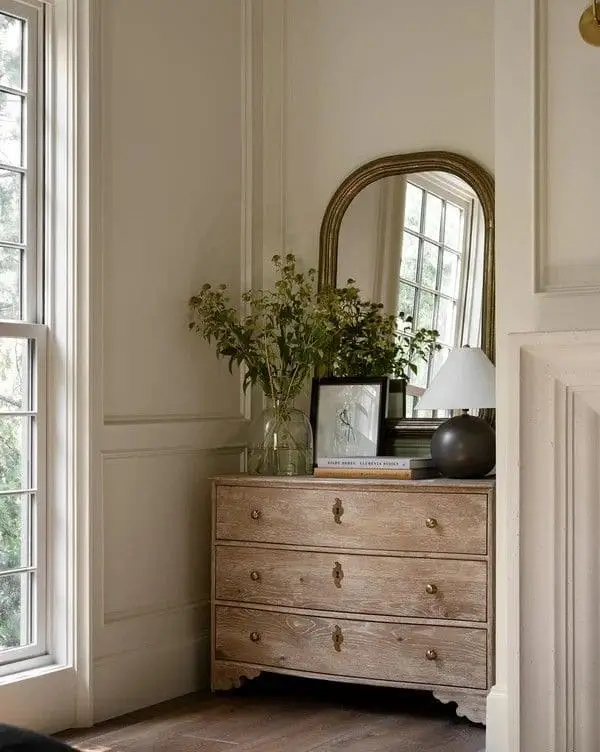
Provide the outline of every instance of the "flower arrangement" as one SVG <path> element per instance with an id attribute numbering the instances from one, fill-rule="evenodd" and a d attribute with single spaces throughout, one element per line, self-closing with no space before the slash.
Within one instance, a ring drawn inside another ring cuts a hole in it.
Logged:
<path id="1" fill-rule="evenodd" d="M 242 306 L 238 308 L 232 305 L 225 284 L 214 288 L 208 283 L 188 302 L 192 317 L 189 326 L 210 343 L 215 342 L 217 358 L 228 358 L 230 371 L 234 365 L 245 367 L 244 389 L 257 383 L 270 400 L 290 403 L 301 393 L 313 371 L 322 364 L 326 347 L 331 337 L 332 326 L 319 302 L 315 269 L 299 272 L 294 254 L 272 256 L 272 261 L 277 277 L 272 290 L 250 290 L 242 295 Z"/>
<path id="2" fill-rule="evenodd" d="M 217 357 L 228 359 L 230 372 L 236 366 L 243 366 L 243 388 L 258 385 L 272 403 L 263 413 L 255 441 L 249 441 L 248 458 L 249 471 L 270 474 L 304 474 L 312 467 L 312 433 L 307 417 L 293 407 L 294 400 L 302 393 L 314 373 L 327 373 L 339 376 L 398 376 L 406 379 L 410 372 L 417 373 L 417 363 L 438 347 L 436 330 L 422 329 L 413 332 L 411 317 L 401 313 L 398 317 L 384 313 L 382 305 L 362 300 L 358 286 L 350 279 L 344 288 L 318 290 L 316 270 L 299 271 L 295 255 L 274 255 L 272 261 L 276 276 L 273 288 L 268 290 L 250 290 L 241 295 L 241 306 L 233 305 L 225 284 L 214 287 L 207 282 L 189 301 L 191 317 L 189 328 L 215 345 Z"/>
<path id="3" fill-rule="evenodd" d="M 327 309 L 328 317 L 333 324 L 334 339 L 328 351 L 330 356 L 328 370 L 335 376 L 392 376 L 408 381 L 411 374 L 417 374 L 419 361 L 426 361 L 432 352 L 441 348 L 437 341 L 440 334 L 435 330 L 426 328 L 413 330 L 413 318 L 400 311 L 398 315 L 384 313 L 382 304 L 362 300 L 354 279 L 348 279 L 345 287 L 325 292 L 321 304 Z"/>
<path id="4" fill-rule="evenodd" d="M 315 370 L 323 370 L 337 376 L 392 376 L 407 380 L 418 371 L 418 364 L 440 348 L 437 330 L 427 328 L 413 329 L 413 319 L 402 312 L 398 315 L 384 313 L 382 304 L 363 300 L 354 280 L 348 279 L 344 287 L 318 292 L 315 268 L 299 272 L 295 255 L 290 253 L 284 256 L 276 255 L 271 259 L 277 277 L 272 290 L 250 290 L 242 295 L 242 306 L 238 308 L 232 304 L 225 285 L 214 287 L 207 283 L 188 301 L 192 317 L 188 327 L 216 346 L 217 357 L 229 359 L 230 371 L 234 365 L 245 367 L 244 388 L 258 383 L 266 396 L 274 401 L 291 402 L 298 396 Z"/>

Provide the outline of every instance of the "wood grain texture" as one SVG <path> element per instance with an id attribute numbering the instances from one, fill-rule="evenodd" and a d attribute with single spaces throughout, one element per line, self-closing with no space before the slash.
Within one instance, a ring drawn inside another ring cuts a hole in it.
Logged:
<path id="1" fill-rule="evenodd" d="M 465 717 L 475 723 L 486 724 L 486 697 L 479 694 L 471 693 L 458 690 L 449 690 L 437 689 L 433 691 L 434 697 L 442 703 L 456 703 L 456 714 L 460 717 Z"/>
<path id="2" fill-rule="evenodd" d="M 439 492 L 365 491 L 345 487 L 345 481 L 338 481 L 338 488 L 285 489 L 269 486 L 219 486 L 217 490 L 216 513 L 216 535 L 218 540 L 234 540 L 329 546 L 341 548 L 376 548 L 401 551 L 485 554 L 487 550 L 487 496 L 482 493 L 464 493 L 459 496 Z M 435 520 L 434 527 L 427 527 L 426 520 Z"/>
<path id="3" fill-rule="evenodd" d="M 372 678 L 398 682 L 409 677 L 414 683 L 484 689 L 487 682 L 486 629 L 473 629 L 346 620 L 219 606 L 216 610 L 216 639 L 215 658 L 222 661 L 229 660 L 264 666 L 284 667 L 327 675 L 353 677 L 360 679 Z M 428 654 L 436 657 L 428 659 Z"/>
<path id="4" fill-rule="evenodd" d="M 487 692 L 494 682 L 494 480 L 454 481 L 443 479 L 419 481 L 282 478 L 236 475 L 216 479 L 213 492 L 212 601 L 212 661 L 214 682 L 236 683 L 239 678 L 261 671 L 354 683 L 422 689 L 439 692 L 442 701 L 460 701 L 458 712 L 477 721 L 484 719 Z M 426 649 L 438 652 L 433 660 L 426 660 Z M 428 584 L 436 586 L 435 592 L 425 592 Z M 446 651 L 441 659 L 437 645 Z"/>
<path id="5" fill-rule="evenodd" d="M 220 545 L 216 547 L 216 596 L 218 600 L 357 613 L 486 622 L 487 604 L 487 564 L 482 561 L 463 561 L 356 555 L 340 552 L 333 554 L 253 548 L 243 548 Z"/>
<path id="6" fill-rule="evenodd" d="M 261 670 L 247 666 L 239 666 L 238 664 L 221 662 L 217 663 L 213 662 L 211 673 L 211 687 L 212 691 L 227 691 L 233 689 L 239 689 L 246 681 L 254 679 L 260 675 Z"/>
<path id="7" fill-rule="evenodd" d="M 421 492 L 425 489 L 430 489 L 435 492 L 452 493 L 477 492 L 489 492 L 495 488 L 495 477 L 486 477 L 479 479 L 455 479 L 445 478 L 425 479 L 420 481 L 395 479 L 348 479 L 343 481 L 341 485 L 349 488 L 367 490 L 401 490 L 408 493 L 415 492 Z M 312 476 L 271 476 L 251 475 L 244 473 L 237 473 L 211 477 L 212 482 L 219 486 L 270 487 L 311 489 L 330 486 L 339 487 L 340 483 L 339 479 L 325 479 Z"/>
<path id="8" fill-rule="evenodd" d="M 291 680 L 279 677 L 266 677 L 232 693 L 209 696 L 203 694 L 191 695 L 100 724 L 90 729 L 74 729 L 59 736 L 76 749 L 89 752 L 279 752 L 286 750 L 293 752 L 430 752 L 482 752 L 485 742 L 485 729 L 451 718 L 450 709 L 411 693 L 311 681 Z"/>

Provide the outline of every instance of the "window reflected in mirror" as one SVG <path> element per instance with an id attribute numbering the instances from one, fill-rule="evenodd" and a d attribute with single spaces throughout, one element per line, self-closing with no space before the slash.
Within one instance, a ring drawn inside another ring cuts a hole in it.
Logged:
<path id="1" fill-rule="evenodd" d="M 337 282 L 341 285 L 349 278 L 355 279 L 364 296 L 382 303 L 387 311 L 413 316 L 413 329 L 432 328 L 438 331 L 441 348 L 425 362 L 419 362 L 417 374 L 412 374 L 407 390 L 407 417 L 428 418 L 446 418 L 446 412 L 417 411 L 418 399 L 437 372 L 452 348 L 467 344 L 477 347 L 481 342 L 481 335 L 485 226 L 482 208 L 472 188 L 461 179 L 449 173 L 432 171 L 384 178 L 370 184 L 355 196 L 342 219 L 339 236 Z"/>

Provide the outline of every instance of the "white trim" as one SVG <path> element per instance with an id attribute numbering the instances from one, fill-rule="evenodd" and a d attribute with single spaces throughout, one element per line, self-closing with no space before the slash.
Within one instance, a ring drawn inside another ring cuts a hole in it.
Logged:
<path id="1" fill-rule="evenodd" d="M 48 143 L 56 149 L 56 158 L 48 162 L 47 175 L 52 200 L 51 213 L 54 220 L 47 229 L 51 253 L 48 268 L 52 278 L 46 303 L 46 315 L 50 330 L 48 349 L 49 414 L 48 441 L 53 450 L 48 474 L 50 498 L 48 527 L 52 548 L 49 556 L 51 617 L 52 627 L 49 633 L 49 649 L 55 665 L 43 672 L 25 672 L 0 682 L 0 705 L 4 720 L 48 732 L 91 721 L 89 597 L 89 491 L 88 462 L 92 430 L 88 430 L 90 399 L 86 381 L 94 371 L 89 365 L 88 323 L 89 195 L 89 116 L 90 80 L 89 65 L 92 54 L 91 11 L 97 0 L 56 0 L 48 21 L 54 31 L 54 42 L 49 59 L 51 105 L 49 121 L 56 125 Z"/>
<path id="2" fill-rule="evenodd" d="M 274 253 L 287 248 L 287 110 L 287 98 L 289 94 L 287 87 L 287 48 L 288 44 L 287 21 L 287 0 L 279 0 L 275 2 L 268 2 L 263 11 L 262 71 L 268 78 L 268 85 L 262 88 L 263 119 L 262 144 L 269 144 L 263 155 L 263 251 L 264 259 L 267 263 Z M 270 268 L 268 262 L 265 267 Z"/>

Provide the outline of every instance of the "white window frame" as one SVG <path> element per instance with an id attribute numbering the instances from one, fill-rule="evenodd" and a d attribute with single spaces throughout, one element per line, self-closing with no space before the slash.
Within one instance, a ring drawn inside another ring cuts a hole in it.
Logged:
<path id="1" fill-rule="evenodd" d="M 20 672 L 0 678 L 0 710 L 3 721 L 47 732 L 93 723 L 92 672 L 92 622 L 98 611 L 98 582 L 92 580 L 92 557 L 97 554 L 98 523 L 92 528 L 101 459 L 98 450 L 102 427 L 100 358 L 98 353 L 101 342 L 97 313 L 101 296 L 99 260 L 90 252 L 92 241 L 101 242 L 100 218 L 92 212 L 91 195 L 99 196 L 98 174 L 92 186 L 90 164 L 101 160 L 99 137 L 101 79 L 99 65 L 101 0 L 44 0 L 50 41 L 46 54 L 48 131 L 46 179 L 50 191 L 45 234 L 48 244 L 45 309 L 49 332 L 47 348 L 47 432 L 50 449 L 47 466 L 48 666 L 23 666 Z"/>
<path id="2" fill-rule="evenodd" d="M 464 321 L 466 316 L 466 306 L 468 275 L 471 267 L 471 230 L 473 213 L 474 195 L 472 191 L 468 191 L 450 181 L 449 176 L 433 174 L 426 174 L 410 175 L 406 180 L 426 192 L 434 195 L 446 202 L 459 206 L 464 212 L 462 235 L 459 242 L 461 263 L 461 273 L 456 301 L 457 313 L 454 330 L 454 341 L 442 343 L 452 347 L 458 347 L 462 342 Z M 447 297 L 437 292 L 432 292 L 436 297 Z M 426 239 L 436 245 L 440 244 L 435 241 Z M 412 234 L 421 237 L 417 232 Z M 408 280 L 401 281 L 411 284 Z"/>
<path id="3" fill-rule="evenodd" d="M 19 243 L 2 243 L 6 247 L 18 248 L 24 255 L 24 269 L 25 283 L 21 288 L 22 302 L 22 319 L 0 321 L 0 337 L 28 339 L 34 343 L 32 395 L 34 402 L 28 411 L 10 413 L 16 415 L 35 416 L 35 429 L 30 448 L 31 474 L 35 481 L 32 488 L 19 490 L 35 496 L 35 527 L 27 532 L 33 536 L 31 564 L 2 574 L 35 573 L 35 584 L 29 617 L 32 621 L 33 629 L 29 644 L 0 652 L 0 677 L 50 662 L 47 651 L 47 590 L 46 463 L 47 445 L 46 422 L 47 372 L 46 356 L 47 328 L 43 322 L 44 266 L 44 219 L 46 212 L 46 192 L 43 178 L 45 163 L 45 83 L 46 28 L 44 3 L 33 0 L 0 0 L 0 12 L 23 20 L 29 25 L 24 58 L 26 82 L 26 118 L 23 131 L 26 159 L 23 169 L 0 163 L 0 168 L 19 172 L 25 176 L 26 189 L 22 194 L 21 209 L 25 216 L 24 236 Z M 0 91 L 22 94 L 21 90 L 0 85 Z"/>

